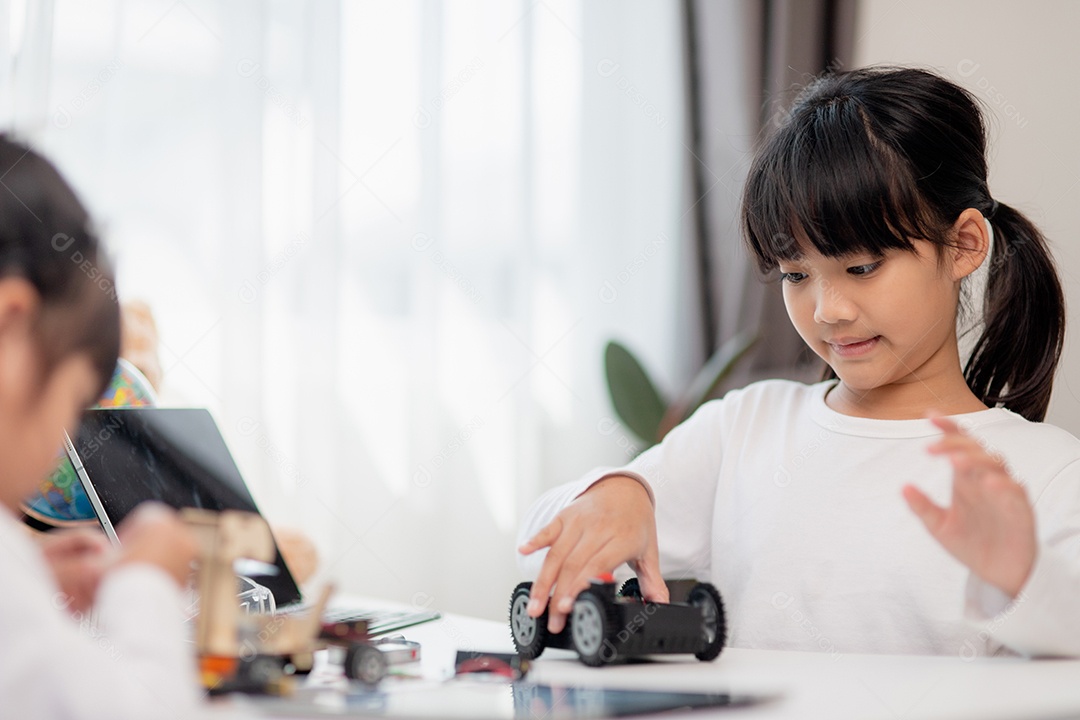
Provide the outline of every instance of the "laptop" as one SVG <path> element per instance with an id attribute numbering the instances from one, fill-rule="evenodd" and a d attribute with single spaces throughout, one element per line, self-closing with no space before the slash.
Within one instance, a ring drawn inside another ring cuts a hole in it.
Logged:
<path id="1" fill-rule="evenodd" d="M 140 407 L 87 410 L 75 439 L 65 436 L 66 452 L 105 533 L 114 544 L 120 544 L 115 528 L 141 502 L 155 500 L 177 509 L 241 510 L 261 515 L 211 415 L 205 409 Z M 366 619 L 372 634 L 381 635 L 441 617 L 437 611 L 391 611 L 344 607 L 327 610 L 325 621 Z M 275 543 L 274 569 L 244 574 L 272 592 L 278 612 L 293 612 L 304 609 L 302 593 Z"/>

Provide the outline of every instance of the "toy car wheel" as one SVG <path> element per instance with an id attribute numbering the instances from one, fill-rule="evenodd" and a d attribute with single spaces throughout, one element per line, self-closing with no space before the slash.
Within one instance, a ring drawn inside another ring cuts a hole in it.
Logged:
<path id="1" fill-rule="evenodd" d="M 622 597 L 632 598 L 638 600 L 644 600 L 641 590 L 638 578 L 634 577 L 627 580 L 622 586 L 618 594 Z"/>
<path id="2" fill-rule="evenodd" d="M 525 659 L 534 659 L 542 653 L 546 646 L 548 609 L 538 618 L 533 618 L 528 615 L 527 610 L 532 583 L 525 582 L 518 585 L 513 592 L 510 604 L 510 623 L 512 638 L 518 654 Z"/>
<path id="3" fill-rule="evenodd" d="M 349 647 L 345 655 L 344 669 L 346 677 L 357 680 L 368 685 L 376 685 L 384 678 L 387 672 L 387 662 L 382 652 L 371 645 L 355 644 Z"/>
<path id="4" fill-rule="evenodd" d="M 582 662 L 591 666 L 600 666 L 614 659 L 615 653 L 610 641 L 613 625 L 608 604 L 596 590 L 588 589 L 579 594 L 573 606 L 569 620 L 573 648 L 578 654 Z"/>
<path id="5" fill-rule="evenodd" d="M 249 659 L 241 661 L 237 675 L 238 679 L 249 682 L 258 687 L 265 687 L 279 680 L 284 675 L 282 659 L 278 657 L 269 655 L 256 655 Z"/>
<path id="6" fill-rule="evenodd" d="M 706 644 L 704 649 L 694 655 L 699 659 L 703 661 L 710 661 L 716 658 L 722 650 L 726 641 L 726 624 L 723 604 L 720 594 L 712 584 L 706 583 L 699 583 L 693 587 L 687 598 L 688 604 L 701 608 L 703 612 L 703 638 Z"/>

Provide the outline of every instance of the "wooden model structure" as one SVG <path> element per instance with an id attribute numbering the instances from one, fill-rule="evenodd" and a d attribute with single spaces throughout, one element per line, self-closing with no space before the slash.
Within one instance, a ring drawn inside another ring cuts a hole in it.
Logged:
<path id="1" fill-rule="evenodd" d="M 256 514 L 233 511 L 216 512 L 186 508 L 181 515 L 195 534 L 201 549 L 196 579 L 200 608 L 196 623 L 195 640 L 203 685 L 212 692 L 255 692 L 286 694 L 291 691 L 290 673 L 302 674 L 311 671 L 315 650 L 334 645 L 346 648 L 345 675 L 372 685 L 385 677 L 387 665 L 382 652 L 370 643 L 366 621 L 324 623 L 320 620 L 333 588 L 324 588 L 317 602 L 306 611 L 288 615 L 267 613 L 241 614 L 237 599 L 237 581 L 233 566 L 237 560 L 248 559 L 269 563 L 275 560 L 275 545 L 266 522 Z"/>

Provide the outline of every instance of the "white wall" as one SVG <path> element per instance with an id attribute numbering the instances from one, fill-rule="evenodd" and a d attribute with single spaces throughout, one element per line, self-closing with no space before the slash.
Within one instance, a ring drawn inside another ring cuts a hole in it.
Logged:
<path id="1" fill-rule="evenodd" d="M 1048 236 L 1059 264 L 1069 309 L 1070 326 L 1048 419 L 1080 436 L 1080 337 L 1075 328 L 1080 327 L 1080 95 L 1075 73 L 1080 63 L 1080 46 L 1075 37 L 1080 24 L 1080 3 L 1069 0 L 1043 0 L 1037 3 L 1002 0 L 862 0 L 857 26 L 855 64 L 891 63 L 932 67 L 975 93 L 986 105 L 990 130 L 991 191 L 994 197 L 1025 212 Z"/>

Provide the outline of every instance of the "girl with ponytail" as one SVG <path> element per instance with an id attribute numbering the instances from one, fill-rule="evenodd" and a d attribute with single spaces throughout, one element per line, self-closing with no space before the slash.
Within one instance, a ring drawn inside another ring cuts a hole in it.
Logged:
<path id="1" fill-rule="evenodd" d="M 546 494 L 533 506 L 520 535 L 522 570 L 535 576 L 529 612 L 560 631 L 576 596 L 592 578 L 629 563 L 647 600 L 667 600 L 666 578 L 694 576 L 715 583 L 726 600 L 731 646 L 851 652 L 896 652 L 974 655 L 1002 653 L 1080 655 L 1080 459 L 1080 440 L 1044 422 L 1064 335 L 1064 296 L 1045 238 L 1026 217 L 990 194 L 984 121 L 972 94 L 932 72 L 905 68 L 871 68 L 824 76 L 805 89 L 779 127 L 763 142 L 751 167 L 742 204 L 746 245 L 764 272 L 780 281 L 788 314 L 801 337 L 826 364 L 825 380 L 812 385 L 780 380 L 758 382 L 712 402 L 623 469 L 599 469 Z M 971 352 L 962 360 L 959 326 Z"/>

